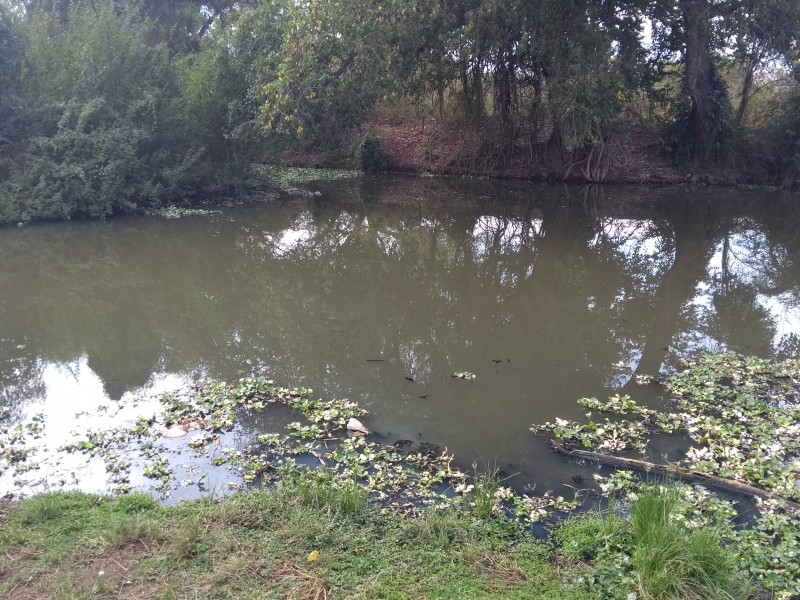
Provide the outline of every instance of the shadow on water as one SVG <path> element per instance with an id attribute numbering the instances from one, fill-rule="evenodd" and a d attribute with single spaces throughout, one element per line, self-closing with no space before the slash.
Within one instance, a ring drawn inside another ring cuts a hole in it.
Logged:
<path id="1" fill-rule="evenodd" d="M 800 241 L 797 198 L 779 193 L 676 189 L 575 188 L 512 182 L 394 177 L 319 183 L 313 186 L 322 196 L 233 207 L 220 215 L 169 220 L 130 217 L 100 222 L 59 223 L 0 230 L 0 398 L 11 422 L 39 410 L 87 411 L 149 391 L 160 376 L 180 380 L 266 375 L 281 383 L 313 387 L 319 397 L 349 397 L 370 410 L 369 425 L 386 440 L 430 441 L 447 448 L 464 468 L 474 461 L 497 464 L 511 475 L 510 484 L 569 492 L 570 477 L 588 477 L 593 468 L 557 457 L 527 430 L 532 423 L 580 416 L 576 398 L 626 393 L 654 406 L 663 401 L 658 386 L 638 385 L 636 377 L 674 368 L 682 356 L 699 349 L 729 349 L 766 356 L 793 355 L 800 346 Z M 652 461 L 674 455 L 681 446 L 660 441 L 649 450 Z M 241 422 L 242 440 L 261 431 L 261 422 Z M 454 371 L 475 373 L 475 381 L 454 380 Z"/>

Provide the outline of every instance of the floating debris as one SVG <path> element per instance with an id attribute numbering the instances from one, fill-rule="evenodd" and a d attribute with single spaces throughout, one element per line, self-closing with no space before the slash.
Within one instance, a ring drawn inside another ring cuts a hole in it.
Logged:
<path id="1" fill-rule="evenodd" d="M 470 380 L 476 380 L 476 375 L 472 373 L 468 372 L 455 372 L 450 376 L 455 379 Z"/>
<path id="2" fill-rule="evenodd" d="M 369 431 L 361 422 L 354 418 L 350 418 L 347 423 L 347 427 L 348 431 L 361 433 L 365 435 L 369 435 Z"/>

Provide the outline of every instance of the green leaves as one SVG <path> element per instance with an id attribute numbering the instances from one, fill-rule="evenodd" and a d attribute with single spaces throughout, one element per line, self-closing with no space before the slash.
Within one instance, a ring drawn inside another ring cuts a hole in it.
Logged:
<path id="1" fill-rule="evenodd" d="M 581 399 L 578 403 L 592 411 L 613 415 L 602 423 L 582 423 L 560 419 L 531 429 L 536 433 L 548 432 L 562 444 L 608 452 L 636 449 L 641 452 L 652 433 L 681 433 L 693 442 L 681 463 L 695 470 L 741 481 L 794 500 L 800 499 L 797 483 L 800 463 L 800 361 L 794 360 L 776 364 L 763 359 L 732 354 L 701 355 L 687 364 L 686 369 L 667 377 L 663 384 L 671 397 L 668 411 L 657 411 L 641 406 L 626 396 L 614 396 L 604 403 L 594 399 Z M 718 529 L 725 540 L 733 544 L 739 553 L 739 567 L 781 598 L 793 597 L 800 592 L 800 562 L 796 559 L 800 542 L 800 512 L 780 502 L 759 500 L 759 517 L 745 529 L 739 530 L 734 520 L 737 513 L 732 504 L 714 497 L 705 488 L 681 486 L 683 498 L 674 518 L 691 530 L 711 526 Z M 609 478 L 597 478 L 603 495 L 624 495 L 633 500 L 646 486 L 629 472 L 619 471 Z M 637 420 L 620 419 L 624 416 L 634 416 Z"/>

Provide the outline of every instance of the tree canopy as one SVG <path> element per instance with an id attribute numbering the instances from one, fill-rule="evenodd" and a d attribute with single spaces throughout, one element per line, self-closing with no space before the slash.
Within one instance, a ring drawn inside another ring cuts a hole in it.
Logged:
<path id="1" fill-rule="evenodd" d="M 800 173 L 800 4 L 794 0 L 311 0 L 232 1 L 0 0 L 0 221 L 107 214 L 245 183 L 251 162 L 279 161 L 292 153 L 315 152 L 352 161 L 360 154 L 354 149 L 368 135 L 370 116 L 399 107 L 496 135 L 484 154 L 517 153 L 522 144 L 546 167 L 567 177 L 572 171 L 591 181 L 604 181 L 613 139 L 642 131 L 660 143 L 673 162 L 695 172 L 711 169 L 739 172 L 755 183 L 794 186 Z"/>

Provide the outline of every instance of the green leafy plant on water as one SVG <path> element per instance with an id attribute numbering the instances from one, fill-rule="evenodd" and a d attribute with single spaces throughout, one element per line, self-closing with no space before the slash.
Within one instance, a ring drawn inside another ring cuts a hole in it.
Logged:
<path id="1" fill-rule="evenodd" d="M 701 532 L 711 528 L 737 555 L 735 570 L 778 598 L 800 598 L 800 512 L 796 505 L 800 492 L 796 485 L 800 453 L 800 403 L 797 398 L 800 385 L 800 360 L 775 363 L 762 359 L 731 354 L 701 356 L 687 363 L 685 369 L 666 378 L 662 383 L 671 397 L 664 411 L 641 406 L 628 396 L 615 396 L 604 402 L 592 398 L 579 400 L 588 411 L 589 423 L 561 419 L 531 429 L 536 432 L 547 431 L 563 446 L 610 453 L 626 450 L 644 450 L 652 434 L 683 434 L 693 443 L 679 465 L 697 471 L 746 483 L 786 499 L 756 499 L 756 515 L 745 525 L 734 521 L 738 512 L 736 503 L 721 499 L 700 486 L 675 484 L 682 496 L 671 518 L 689 530 Z M 601 495 L 633 502 L 648 487 L 630 471 L 619 470 L 609 478 L 597 477 Z M 685 541 L 699 547 L 712 545 L 700 535 Z M 594 413 L 609 414 L 604 422 L 595 422 Z M 697 568 L 695 564 L 673 565 L 691 570 Z M 705 571 L 715 571 L 715 564 L 704 565 Z"/>
<path id="2" fill-rule="evenodd" d="M 172 470 L 166 457 L 161 456 L 155 459 L 153 463 L 144 469 L 144 475 L 149 478 L 154 479 L 158 479 L 164 481 L 168 480 L 172 473 Z"/>

